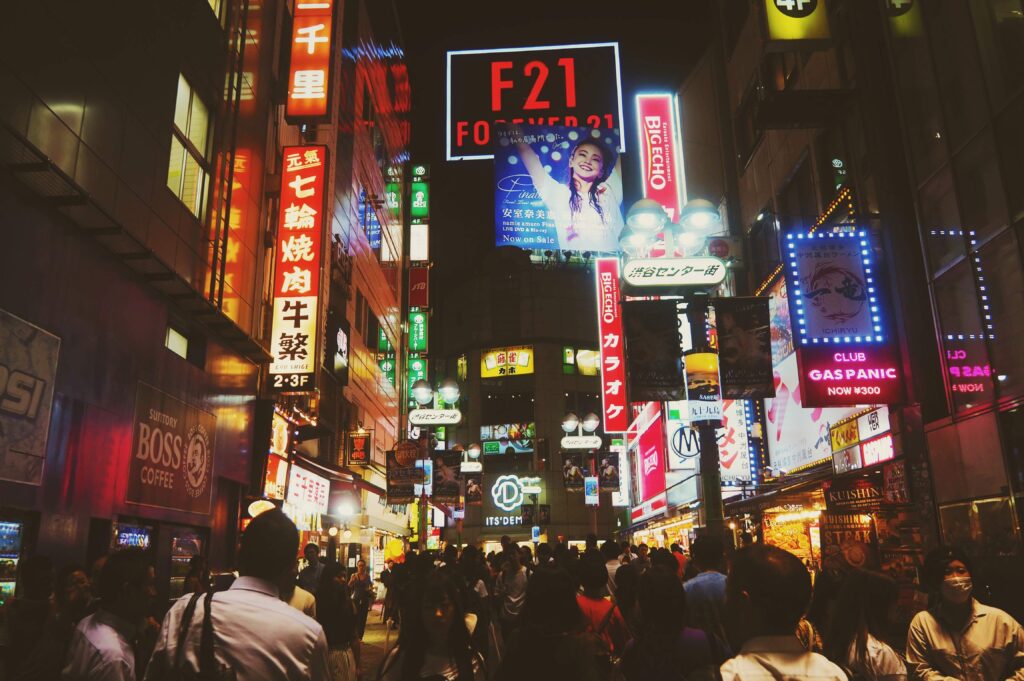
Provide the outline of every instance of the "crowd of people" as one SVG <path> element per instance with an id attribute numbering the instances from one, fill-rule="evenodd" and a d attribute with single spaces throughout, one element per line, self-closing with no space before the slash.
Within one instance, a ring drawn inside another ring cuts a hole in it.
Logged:
<path id="1" fill-rule="evenodd" d="M 382 614 L 399 635 L 379 666 L 362 664 L 360 643 L 375 596 L 374 579 L 362 560 L 351 576 L 338 562 L 321 560 L 316 545 L 305 546 L 306 566 L 297 571 L 298 531 L 285 515 L 274 509 L 254 518 L 241 538 L 237 576 L 227 589 L 214 589 L 201 562 L 186 581 L 188 591 L 157 621 L 153 614 L 156 580 L 147 554 L 134 548 L 112 553 L 90 572 L 78 565 L 55 571 L 47 559 L 35 555 L 22 562 L 22 593 L 6 605 L 2 679 L 118 680 L 249 679 L 496 681 L 784 680 L 902 681 L 907 679 L 983 681 L 1024 680 L 1024 630 L 1010 615 L 975 600 L 971 559 L 954 549 L 938 548 L 927 555 L 920 584 L 931 602 L 902 633 L 893 621 L 898 585 L 883 573 L 857 569 L 815 581 L 799 558 L 777 547 L 755 543 L 727 553 L 720 540 L 697 538 L 688 557 L 679 547 L 652 549 L 590 538 L 583 552 L 559 543 L 522 547 L 503 537 L 501 550 L 485 555 L 473 546 L 436 553 L 411 551 L 379 577 L 387 588 Z"/>

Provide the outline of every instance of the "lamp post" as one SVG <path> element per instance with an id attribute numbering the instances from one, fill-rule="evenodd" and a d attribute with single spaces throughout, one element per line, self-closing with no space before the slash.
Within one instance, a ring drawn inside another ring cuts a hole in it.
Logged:
<path id="1" fill-rule="evenodd" d="M 561 425 L 563 431 L 568 435 L 585 433 L 592 436 L 601 424 L 601 420 L 599 416 L 592 412 L 588 413 L 581 419 L 573 412 L 567 412 L 563 418 Z M 591 506 L 591 531 L 597 535 L 597 506 Z M 587 449 L 590 455 L 590 462 L 591 470 L 596 472 L 596 459 L 593 455 L 593 449 Z"/>
<path id="2" fill-rule="evenodd" d="M 412 396 L 419 408 L 425 408 L 432 404 L 435 391 L 429 382 L 423 379 L 417 379 L 410 388 Z M 419 515 L 419 536 L 418 541 L 421 551 L 426 550 L 427 540 L 427 511 L 428 503 L 426 491 L 426 479 L 421 485 L 421 492 L 418 511 Z M 456 404 L 460 397 L 460 390 L 458 384 L 454 379 L 446 378 L 441 383 L 437 392 L 446 404 Z M 426 431 L 426 443 L 424 455 L 429 456 L 432 428 L 428 426 L 421 426 Z"/>

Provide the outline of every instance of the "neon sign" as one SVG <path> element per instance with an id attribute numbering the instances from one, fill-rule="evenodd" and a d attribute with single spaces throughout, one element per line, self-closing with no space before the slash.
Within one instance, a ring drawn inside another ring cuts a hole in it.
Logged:
<path id="1" fill-rule="evenodd" d="M 498 476 L 490 491 L 491 497 L 496 507 L 507 512 L 511 512 L 522 506 L 526 494 L 541 494 L 540 477 L 521 477 L 511 474 Z"/>
<path id="2" fill-rule="evenodd" d="M 626 431 L 629 423 L 629 412 L 626 397 L 626 384 L 622 313 L 620 301 L 619 272 L 619 262 L 617 258 L 602 258 L 597 260 L 596 271 L 596 283 L 598 295 L 598 320 L 601 366 L 603 421 L 605 433 L 621 433 Z"/>
<path id="3" fill-rule="evenodd" d="M 839 351 L 835 348 L 823 347 L 801 348 L 797 358 L 801 368 L 803 403 L 805 407 L 847 406 L 861 404 L 891 404 L 900 402 L 903 398 L 901 370 L 892 349 L 886 345 L 874 346 L 863 346 L 854 351 Z"/>
<path id="4" fill-rule="evenodd" d="M 296 0 L 292 29 L 286 119 L 291 123 L 304 122 L 329 116 L 329 98 L 331 78 L 331 61 L 333 30 L 333 14 L 334 0 Z"/>
<path id="5" fill-rule="evenodd" d="M 685 195 L 685 180 L 681 173 L 682 157 L 678 108 L 675 96 L 667 93 L 637 95 L 635 99 L 640 137 L 641 164 L 643 172 L 643 197 L 655 199 L 664 206 L 671 221 L 677 220 Z"/>

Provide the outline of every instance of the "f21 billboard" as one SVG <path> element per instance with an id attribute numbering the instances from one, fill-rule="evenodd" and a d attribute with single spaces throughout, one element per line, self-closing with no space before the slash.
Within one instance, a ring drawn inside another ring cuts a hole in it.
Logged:
<path id="1" fill-rule="evenodd" d="M 492 159 L 496 123 L 595 128 L 602 130 L 621 129 L 623 119 L 619 51 L 617 42 L 569 45 L 454 51 L 447 52 L 447 160 Z M 618 151 L 626 151 L 623 142 Z"/>

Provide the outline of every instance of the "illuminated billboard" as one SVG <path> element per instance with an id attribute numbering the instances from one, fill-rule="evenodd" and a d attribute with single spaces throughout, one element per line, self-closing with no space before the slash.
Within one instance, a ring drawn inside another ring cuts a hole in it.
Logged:
<path id="1" fill-rule="evenodd" d="M 581 126 L 606 130 L 621 127 L 623 121 L 619 51 L 617 43 L 581 44 L 496 49 L 449 51 L 447 55 L 447 87 L 446 98 L 447 160 L 491 159 L 495 123 Z M 626 151 L 623 144 L 617 151 Z"/>
<path id="2" fill-rule="evenodd" d="M 623 325 L 619 279 L 619 262 L 617 258 L 602 258 L 597 260 L 595 269 L 598 300 L 598 323 L 601 367 L 603 428 L 605 433 L 624 433 L 629 425 L 629 413 L 626 395 L 626 370 L 623 337 Z"/>
<path id="3" fill-rule="evenodd" d="M 638 522 L 664 511 L 667 503 L 666 484 L 665 439 L 663 429 L 663 415 L 660 402 L 649 402 L 643 411 L 631 425 L 629 429 L 631 434 L 635 433 L 635 439 L 631 438 L 631 448 L 635 448 L 633 459 L 636 464 L 638 505 L 631 509 L 631 522 Z"/>
<path id="4" fill-rule="evenodd" d="M 636 104 L 640 146 L 643 196 L 657 201 L 665 208 L 672 223 L 676 221 L 686 197 L 678 106 L 675 95 L 666 93 L 636 95 Z"/>
<path id="5" fill-rule="evenodd" d="M 497 378 L 515 375 L 530 374 L 534 373 L 534 353 L 533 346 L 515 346 L 481 351 L 480 378 Z"/>
<path id="6" fill-rule="evenodd" d="M 764 0 L 768 41 L 824 41 L 830 37 L 826 0 Z"/>
<path id="7" fill-rule="evenodd" d="M 579 127 L 502 125 L 496 127 L 495 162 L 495 237 L 497 246 L 515 246 L 526 249 L 550 249 L 610 253 L 619 251 L 618 239 L 623 229 L 621 163 L 616 149 L 619 137 L 618 130 L 603 130 Z"/>
<path id="8" fill-rule="evenodd" d="M 331 76 L 334 0 L 296 0 L 292 25 L 288 89 L 285 116 L 290 123 L 306 123 L 330 117 L 329 104 Z"/>

